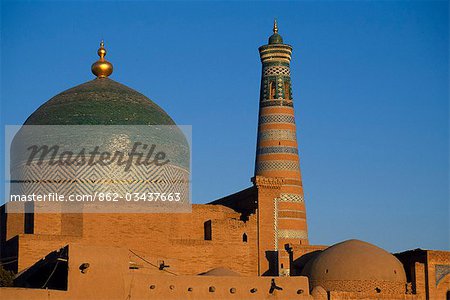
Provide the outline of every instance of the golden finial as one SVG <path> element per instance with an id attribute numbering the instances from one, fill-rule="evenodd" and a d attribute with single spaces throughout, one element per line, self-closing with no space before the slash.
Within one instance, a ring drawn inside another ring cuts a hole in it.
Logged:
<path id="1" fill-rule="evenodd" d="M 113 67 L 111 63 L 106 60 L 104 58 L 107 52 L 105 48 L 104 47 L 104 41 L 102 40 L 100 44 L 100 47 L 97 52 L 100 58 L 98 61 L 93 64 L 92 65 L 91 69 L 93 74 L 97 76 L 99 78 L 105 78 L 112 74 L 113 70 Z"/>
<path id="2" fill-rule="evenodd" d="M 278 20 L 274 19 L 273 32 L 274 34 L 278 33 L 278 30 L 277 21 Z"/>

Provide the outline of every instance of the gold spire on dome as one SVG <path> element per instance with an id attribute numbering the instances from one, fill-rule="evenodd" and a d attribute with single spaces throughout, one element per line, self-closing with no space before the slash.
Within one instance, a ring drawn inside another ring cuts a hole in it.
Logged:
<path id="1" fill-rule="evenodd" d="M 105 48 L 104 49 L 104 44 L 103 39 L 100 44 L 100 47 L 97 52 L 100 58 L 98 61 L 93 64 L 92 65 L 91 69 L 93 74 L 97 76 L 97 78 L 105 78 L 112 74 L 113 70 L 113 65 L 104 58 L 107 52 Z"/>
<path id="2" fill-rule="evenodd" d="M 274 19 L 273 32 L 274 34 L 278 33 L 278 28 L 277 21 L 278 20 Z"/>

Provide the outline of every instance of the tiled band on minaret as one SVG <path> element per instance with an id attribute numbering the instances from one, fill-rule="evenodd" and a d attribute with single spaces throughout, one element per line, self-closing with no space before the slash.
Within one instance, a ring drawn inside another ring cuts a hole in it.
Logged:
<path id="1" fill-rule="evenodd" d="M 269 39 L 269 44 L 259 48 L 262 65 L 262 73 L 259 116 L 257 148 L 255 170 L 255 177 L 276 178 L 282 178 L 279 197 L 273 200 L 274 241 L 272 250 L 282 253 L 286 244 L 308 244 L 306 216 L 301 177 L 296 131 L 290 73 L 290 62 L 292 51 L 292 47 L 283 43 L 282 37 L 278 33 L 276 21 L 274 27 L 274 33 Z"/>

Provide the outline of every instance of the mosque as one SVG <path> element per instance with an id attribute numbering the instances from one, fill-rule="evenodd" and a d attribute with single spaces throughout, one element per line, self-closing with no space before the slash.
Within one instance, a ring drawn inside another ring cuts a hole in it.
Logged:
<path id="1" fill-rule="evenodd" d="M 290 66 L 292 47 L 284 43 L 276 22 L 267 44 L 259 47 L 262 69 L 259 105 L 259 117 L 254 176 L 248 188 L 206 204 L 193 204 L 190 212 L 129 213 L 111 212 L 86 213 L 80 212 L 38 213 L 33 210 L 21 213 L 8 211 L 8 203 L 1 207 L 0 224 L 0 261 L 3 267 L 16 273 L 13 286 L 0 288 L 0 299 L 308 299 L 312 300 L 351 299 L 450 299 L 450 252 L 418 249 L 392 254 L 376 246 L 360 240 L 348 240 L 330 246 L 309 244 L 307 222 L 297 140 Z M 98 52 L 100 59 L 91 66 L 96 78 L 58 94 L 38 108 L 23 124 L 31 126 L 64 125 L 86 126 L 97 125 L 176 125 L 172 118 L 160 107 L 142 94 L 109 78 L 113 71 L 113 65 L 105 59 L 106 51 L 102 41 Z M 41 181 L 29 188 L 38 190 L 44 182 L 57 179 L 53 168 L 38 172 Z M 172 167 L 184 181 L 190 171 L 182 161 L 176 161 Z M 179 133 L 175 137 L 174 156 L 189 150 Z M 11 166 L 11 173 L 31 174 L 30 166 L 19 161 Z M 100 167 L 94 171 L 101 176 L 109 176 L 109 171 Z M 74 133 L 75 140 L 83 137 Z"/>

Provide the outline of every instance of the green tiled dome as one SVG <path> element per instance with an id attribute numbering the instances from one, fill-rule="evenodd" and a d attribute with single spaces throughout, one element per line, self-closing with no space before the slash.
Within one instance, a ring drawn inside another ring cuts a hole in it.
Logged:
<path id="1" fill-rule="evenodd" d="M 176 125 L 170 117 L 163 109 L 146 97 L 138 92 L 126 86 L 107 78 L 98 78 L 67 90 L 55 96 L 41 106 L 26 120 L 25 125 Z"/>
<path id="2" fill-rule="evenodd" d="M 277 34 L 279 33 L 275 33 L 269 37 L 269 44 L 283 44 L 283 40 L 281 36 L 281 35 Z"/>

